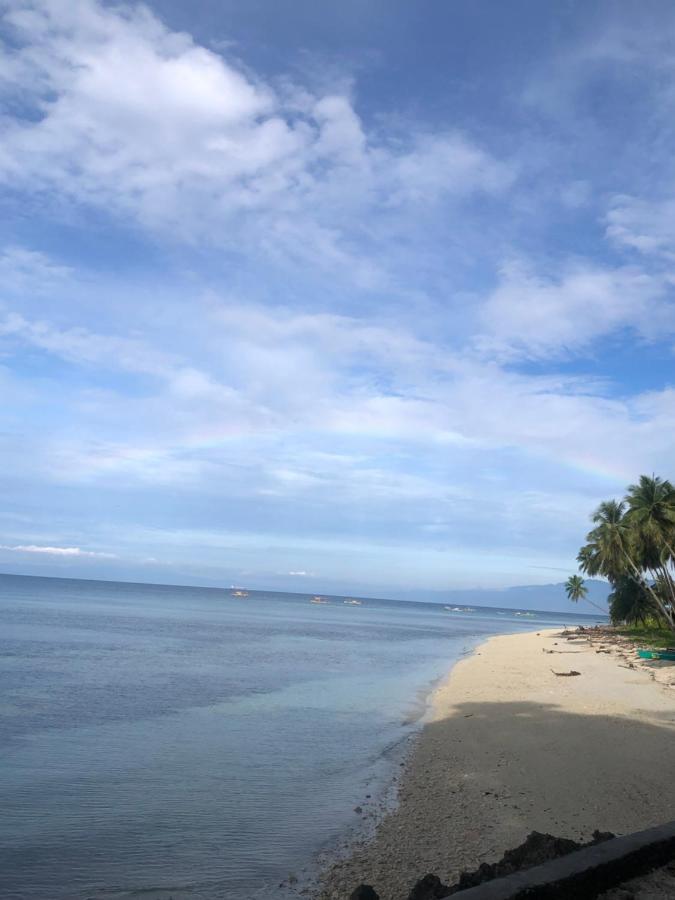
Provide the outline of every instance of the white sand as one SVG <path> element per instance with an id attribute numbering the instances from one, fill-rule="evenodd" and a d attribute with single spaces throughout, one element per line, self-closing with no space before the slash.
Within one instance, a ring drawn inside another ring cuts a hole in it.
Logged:
<path id="1" fill-rule="evenodd" d="M 494 861 L 534 829 L 586 841 L 595 829 L 626 833 L 675 818 L 675 689 L 654 682 L 647 670 L 622 668 L 617 656 L 600 654 L 585 641 L 567 641 L 555 631 L 496 637 L 481 645 L 475 655 L 457 664 L 433 697 L 433 716 L 420 735 L 402 778 L 398 809 L 384 818 L 374 839 L 328 872 L 320 897 L 324 900 L 346 900 L 355 886 L 363 882 L 373 885 L 383 900 L 404 900 L 416 880 L 431 871 L 450 884 L 462 869 L 475 869 L 481 861 Z M 579 677 L 556 677 L 551 671 L 579 670 Z"/>

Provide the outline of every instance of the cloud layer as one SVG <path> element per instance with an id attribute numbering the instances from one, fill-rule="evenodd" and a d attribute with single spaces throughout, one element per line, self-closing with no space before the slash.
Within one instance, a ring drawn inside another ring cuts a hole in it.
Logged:
<path id="1" fill-rule="evenodd" d="M 610 111 L 623 97 L 625 113 L 666 141 L 675 77 L 653 32 L 616 18 L 597 30 L 583 21 L 568 42 L 532 60 L 524 76 L 488 79 L 508 116 L 467 100 L 471 79 L 448 74 L 451 104 L 427 104 L 420 82 L 417 108 L 400 107 L 396 81 L 372 103 L 352 71 L 327 69 L 320 79 L 294 65 L 281 75 L 249 64 L 245 44 L 209 46 L 168 26 L 147 5 L 21 0 L 1 5 L 4 48 L 0 63 L 0 196 L 9 230 L 0 230 L 0 387 L 4 399 L 0 439 L 6 507 L 0 515 L 0 562 L 8 566 L 35 556 L 112 577 L 207 580 L 387 592 L 397 587 L 522 583 L 536 578 L 536 566 L 571 566 L 591 507 L 645 470 L 667 473 L 673 454 L 672 346 L 675 328 L 670 220 L 675 205 L 671 156 L 654 143 L 650 177 L 618 140 L 626 125 Z M 644 105 L 634 103 L 617 60 L 639 75 Z M 618 147 L 608 168 L 606 151 Z"/>

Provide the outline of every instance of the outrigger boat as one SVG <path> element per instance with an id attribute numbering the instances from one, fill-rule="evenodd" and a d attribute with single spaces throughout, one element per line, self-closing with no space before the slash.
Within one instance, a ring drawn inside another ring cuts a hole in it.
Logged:
<path id="1" fill-rule="evenodd" d="M 233 591 L 232 592 L 232 596 L 235 597 L 241 597 L 241 598 L 249 596 L 248 592 L 244 590 L 235 590 Z"/>
<path id="2" fill-rule="evenodd" d="M 675 661 L 675 648 L 655 649 L 646 649 L 638 649 L 638 656 L 643 659 Z"/>
<path id="3" fill-rule="evenodd" d="M 311 603 L 316 604 L 326 604 L 330 602 L 324 597 L 320 596 L 319 596 L 314 596 L 310 601 Z"/>

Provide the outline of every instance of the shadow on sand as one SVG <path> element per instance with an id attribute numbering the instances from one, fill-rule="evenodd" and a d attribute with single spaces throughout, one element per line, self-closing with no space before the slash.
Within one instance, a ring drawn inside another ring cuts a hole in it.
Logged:
<path id="1" fill-rule="evenodd" d="M 373 884 L 382 900 L 405 900 L 412 885 L 426 873 L 438 874 L 446 884 L 456 881 L 461 871 L 475 869 L 482 862 L 495 862 L 507 850 L 523 842 L 529 832 L 536 830 L 584 842 L 597 830 L 624 834 L 675 819 L 675 712 L 648 713 L 654 721 L 648 722 L 589 708 L 587 713 L 569 713 L 556 706 L 554 696 L 550 703 L 510 702 L 489 703 L 469 702 L 457 705 L 450 717 L 427 724 L 418 741 L 413 769 L 402 779 L 400 808 L 384 820 L 374 841 L 354 854 L 348 864 L 329 879 L 330 889 L 321 897 L 348 896 L 358 883 Z"/>

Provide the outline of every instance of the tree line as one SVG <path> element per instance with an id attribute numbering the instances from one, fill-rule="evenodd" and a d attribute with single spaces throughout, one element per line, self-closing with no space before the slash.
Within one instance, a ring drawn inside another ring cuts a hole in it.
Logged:
<path id="1" fill-rule="evenodd" d="M 602 576 L 608 580 L 612 589 L 608 599 L 611 622 L 646 623 L 655 621 L 675 633 L 675 493 L 675 489 L 669 481 L 655 476 L 641 476 L 637 484 L 630 485 L 623 500 L 611 500 L 601 503 L 592 515 L 593 526 L 577 556 L 580 571 L 587 576 Z M 587 589 L 581 576 L 573 575 L 567 581 L 565 587 L 569 598 L 575 602 L 587 596 Z"/>

